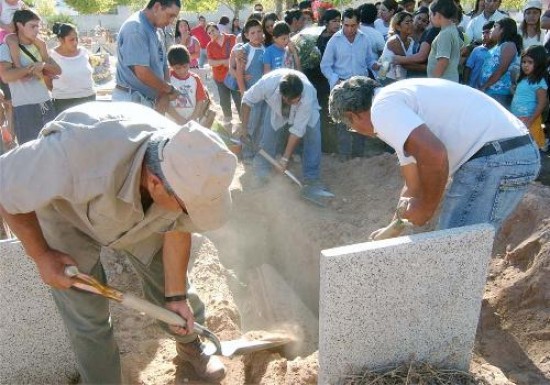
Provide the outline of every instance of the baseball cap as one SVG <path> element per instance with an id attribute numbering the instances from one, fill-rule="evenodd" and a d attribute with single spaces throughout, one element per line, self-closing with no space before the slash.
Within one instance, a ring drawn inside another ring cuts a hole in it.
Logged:
<path id="1" fill-rule="evenodd" d="M 542 10 L 542 2 L 539 0 L 528 0 L 523 9 L 524 12 L 529 9 L 537 9 Z"/>
<path id="2" fill-rule="evenodd" d="M 159 152 L 161 160 L 161 168 L 167 181 L 177 196 L 184 203 L 191 221 L 202 231 L 213 230 L 222 226 L 228 219 L 232 203 L 229 187 L 232 181 L 237 164 L 237 160 L 218 135 L 195 122 L 191 122 L 179 128 Z"/>

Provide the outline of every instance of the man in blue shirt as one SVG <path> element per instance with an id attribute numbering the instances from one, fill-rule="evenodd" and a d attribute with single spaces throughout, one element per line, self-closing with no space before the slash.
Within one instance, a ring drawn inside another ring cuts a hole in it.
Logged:
<path id="1" fill-rule="evenodd" d="M 328 80 L 331 89 L 340 82 L 354 76 L 370 76 L 370 70 L 378 70 L 378 64 L 372 56 L 372 48 L 366 35 L 359 30 L 359 13 L 350 7 L 343 12 L 343 28 L 334 34 L 328 43 L 322 58 L 320 66 L 323 74 Z M 345 160 L 353 156 L 362 156 L 364 152 L 365 138 L 360 135 L 348 132 L 348 128 L 343 124 L 337 124 L 338 136 L 338 151 L 341 159 Z"/>
<path id="2" fill-rule="evenodd" d="M 167 96 L 166 100 L 176 98 L 177 92 L 171 84 L 165 80 L 168 69 L 162 31 L 160 30 L 173 22 L 180 12 L 181 5 L 180 0 L 150 0 L 145 8 L 135 13 L 128 18 L 121 27 L 117 41 L 117 57 L 116 86 L 112 96 L 112 101 L 133 101 L 151 107 L 155 107 L 155 103 L 160 97 Z"/>

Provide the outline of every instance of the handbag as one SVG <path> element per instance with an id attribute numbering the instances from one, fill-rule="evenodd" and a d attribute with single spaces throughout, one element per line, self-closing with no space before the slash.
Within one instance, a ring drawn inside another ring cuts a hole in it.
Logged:
<path id="1" fill-rule="evenodd" d="M 238 90 L 238 84 L 236 78 L 229 73 L 231 72 L 228 72 L 225 77 L 223 82 L 225 86 L 231 90 L 236 91 Z M 226 54 L 229 60 L 231 49 L 229 44 L 230 44 L 229 40 L 227 40 L 225 45 L 226 47 Z"/>

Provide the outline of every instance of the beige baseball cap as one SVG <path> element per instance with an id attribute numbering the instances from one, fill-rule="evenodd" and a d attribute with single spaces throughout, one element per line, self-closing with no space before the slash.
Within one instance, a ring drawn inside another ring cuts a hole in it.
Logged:
<path id="1" fill-rule="evenodd" d="M 166 144 L 160 155 L 161 159 L 161 168 L 166 179 L 177 196 L 185 205 L 191 221 L 202 231 L 213 230 L 222 226 L 228 219 L 232 203 L 229 187 L 233 179 L 237 163 L 237 158 L 227 147 L 218 135 L 195 122 L 190 122 L 180 128 Z"/>

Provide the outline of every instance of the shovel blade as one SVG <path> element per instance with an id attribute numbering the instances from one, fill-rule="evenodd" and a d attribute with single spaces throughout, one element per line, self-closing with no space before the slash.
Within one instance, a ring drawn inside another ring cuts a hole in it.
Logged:
<path id="1" fill-rule="evenodd" d="M 235 355 L 240 355 L 252 353 L 258 351 L 269 349 L 281 346 L 292 342 L 292 338 L 280 337 L 272 338 L 260 340 L 250 340 L 240 339 L 221 342 L 221 355 L 228 357 Z M 209 342 L 204 343 L 203 352 L 208 355 L 216 354 L 216 347 L 208 341 Z"/>

